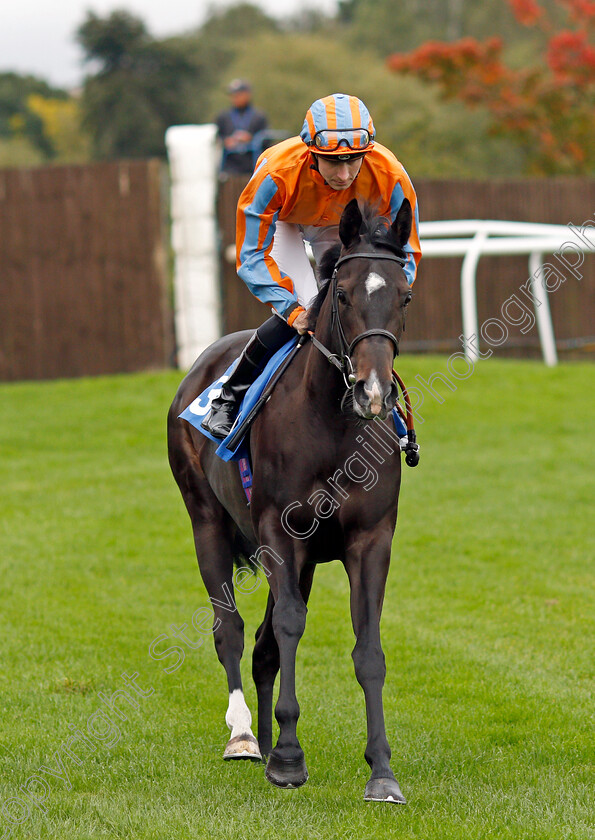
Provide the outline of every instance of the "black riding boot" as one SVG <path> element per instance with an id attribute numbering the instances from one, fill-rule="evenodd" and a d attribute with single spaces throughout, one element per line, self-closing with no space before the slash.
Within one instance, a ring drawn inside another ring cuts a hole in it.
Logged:
<path id="1" fill-rule="evenodd" d="M 230 377 L 223 385 L 220 396 L 213 400 L 210 412 L 200 426 L 217 438 L 225 438 L 230 432 L 238 412 L 239 406 L 246 392 L 264 366 L 264 362 L 269 359 L 270 351 L 260 340 L 256 332 L 244 348 L 237 364 Z"/>
<path id="2" fill-rule="evenodd" d="M 213 401 L 211 411 L 200 425 L 214 437 L 225 438 L 230 432 L 236 417 L 242 398 L 259 373 L 263 370 L 269 360 L 288 340 L 296 335 L 294 330 L 279 315 L 273 315 L 260 326 L 244 348 L 237 365 L 227 382 L 223 385 L 220 396 Z"/>

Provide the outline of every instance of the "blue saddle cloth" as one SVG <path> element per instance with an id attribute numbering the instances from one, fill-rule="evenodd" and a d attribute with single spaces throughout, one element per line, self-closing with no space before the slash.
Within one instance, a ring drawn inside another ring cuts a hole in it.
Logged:
<path id="1" fill-rule="evenodd" d="M 274 354 L 262 372 L 250 387 L 245 395 L 233 428 L 225 439 L 215 438 L 200 425 L 209 412 L 213 400 L 220 395 L 223 384 L 228 380 L 238 362 L 238 358 L 229 366 L 222 376 L 203 391 L 179 416 L 187 421 L 209 439 L 218 444 L 216 454 L 224 461 L 245 459 L 249 455 L 245 436 L 233 450 L 228 447 L 229 440 L 250 412 L 262 394 L 267 385 L 283 361 L 292 351 L 300 338 L 296 335 Z M 396 409 L 393 409 L 393 418 L 398 435 L 403 438 L 407 433 L 407 429 Z"/>
<path id="2" fill-rule="evenodd" d="M 240 425 L 259 399 L 268 383 L 280 365 L 293 349 L 297 343 L 299 337 L 296 335 L 274 354 L 261 373 L 247 391 L 241 404 L 239 412 L 233 428 L 229 435 L 224 439 L 216 438 L 201 427 L 201 423 L 210 411 L 212 401 L 219 396 L 223 385 L 229 378 L 237 364 L 238 358 L 231 364 L 221 377 L 204 390 L 178 417 L 186 420 L 208 438 L 218 444 L 216 454 L 225 461 L 242 459 L 248 455 L 244 438 L 233 450 L 228 448 L 227 443 L 234 432 Z"/>

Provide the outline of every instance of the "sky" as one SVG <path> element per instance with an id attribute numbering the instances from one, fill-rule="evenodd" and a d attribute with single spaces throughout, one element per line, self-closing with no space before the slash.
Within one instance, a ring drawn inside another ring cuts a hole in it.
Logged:
<path id="1" fill-rule="evenodd" d="M 198 27 L 205 19 L 212 8 L 224 8 L 233 4 L 233 0 L 0 0 L 0 72 L 11 71 L 39 76 L 55 86 L 70 88 L 79 85 L 84 75 L 81 52 L 74 42 L 74 33 L 89 11 L 104 17 L 115 9 L 126 9 L 142 19 L 153 36 L 162 37 L 183 32 Z M 271 15 L 288 16 L 308 7 L 327 12 L 336 11 L 337 0 L 250 0 Z"/>

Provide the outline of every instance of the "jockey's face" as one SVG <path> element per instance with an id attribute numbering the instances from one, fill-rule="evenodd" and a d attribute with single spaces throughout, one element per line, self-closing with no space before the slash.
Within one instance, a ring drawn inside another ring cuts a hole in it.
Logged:
<path id="1" fill-rule="evenodd" d="M 336 157 L 320 155 L 317 155 L 318 169 L 320 174 L 331 188 L 338 191 L 349 188 L 359 173 L 363 159 L 363 155 L 346 160 L 340 160 Z"/>

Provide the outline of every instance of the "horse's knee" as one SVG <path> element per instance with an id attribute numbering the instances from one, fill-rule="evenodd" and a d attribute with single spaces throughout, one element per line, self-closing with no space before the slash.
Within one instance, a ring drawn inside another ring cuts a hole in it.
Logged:
<path id="1" fill-rule="evenodd" d="M 279 668 L 279 652 L 277 644 L 274 637 L 269 644 L 262 644 L 255 646 L 253 654 L 252 672 L 254 681 L 257 688 L 273 682 Z"/>
<path id="2" fill-rule="evenodd" d="M 234 614 L 223 616 L 214 633 L 214 639 L 215 647 L 218 657 L 221 662 L 230 654 L 241 658 L 244 646 L 244 624 L 243 620 L 237 611 Z"/>
<path id="3" fill-rule="evenodd" d="M 306 622 L 307 608 L 304 602 L 296 600 L 286 601 L 279 600 L 275 606 L 273 613 L 273 627 L 275 636 L 279 642 L 280 639 L 291 640 L 299 640 L 304 633 Z"/>
<path id="4" fill-rule="evenodd" d="M 365 685 L 374 680 L 380 680 L 384 682 L 386 674 L 386 667 L 384 654 L 380 644 L 376 644 L 366 645 L 357 643 L 353 650 L 352 655 L 357 680 L 361 685 Z"/>

